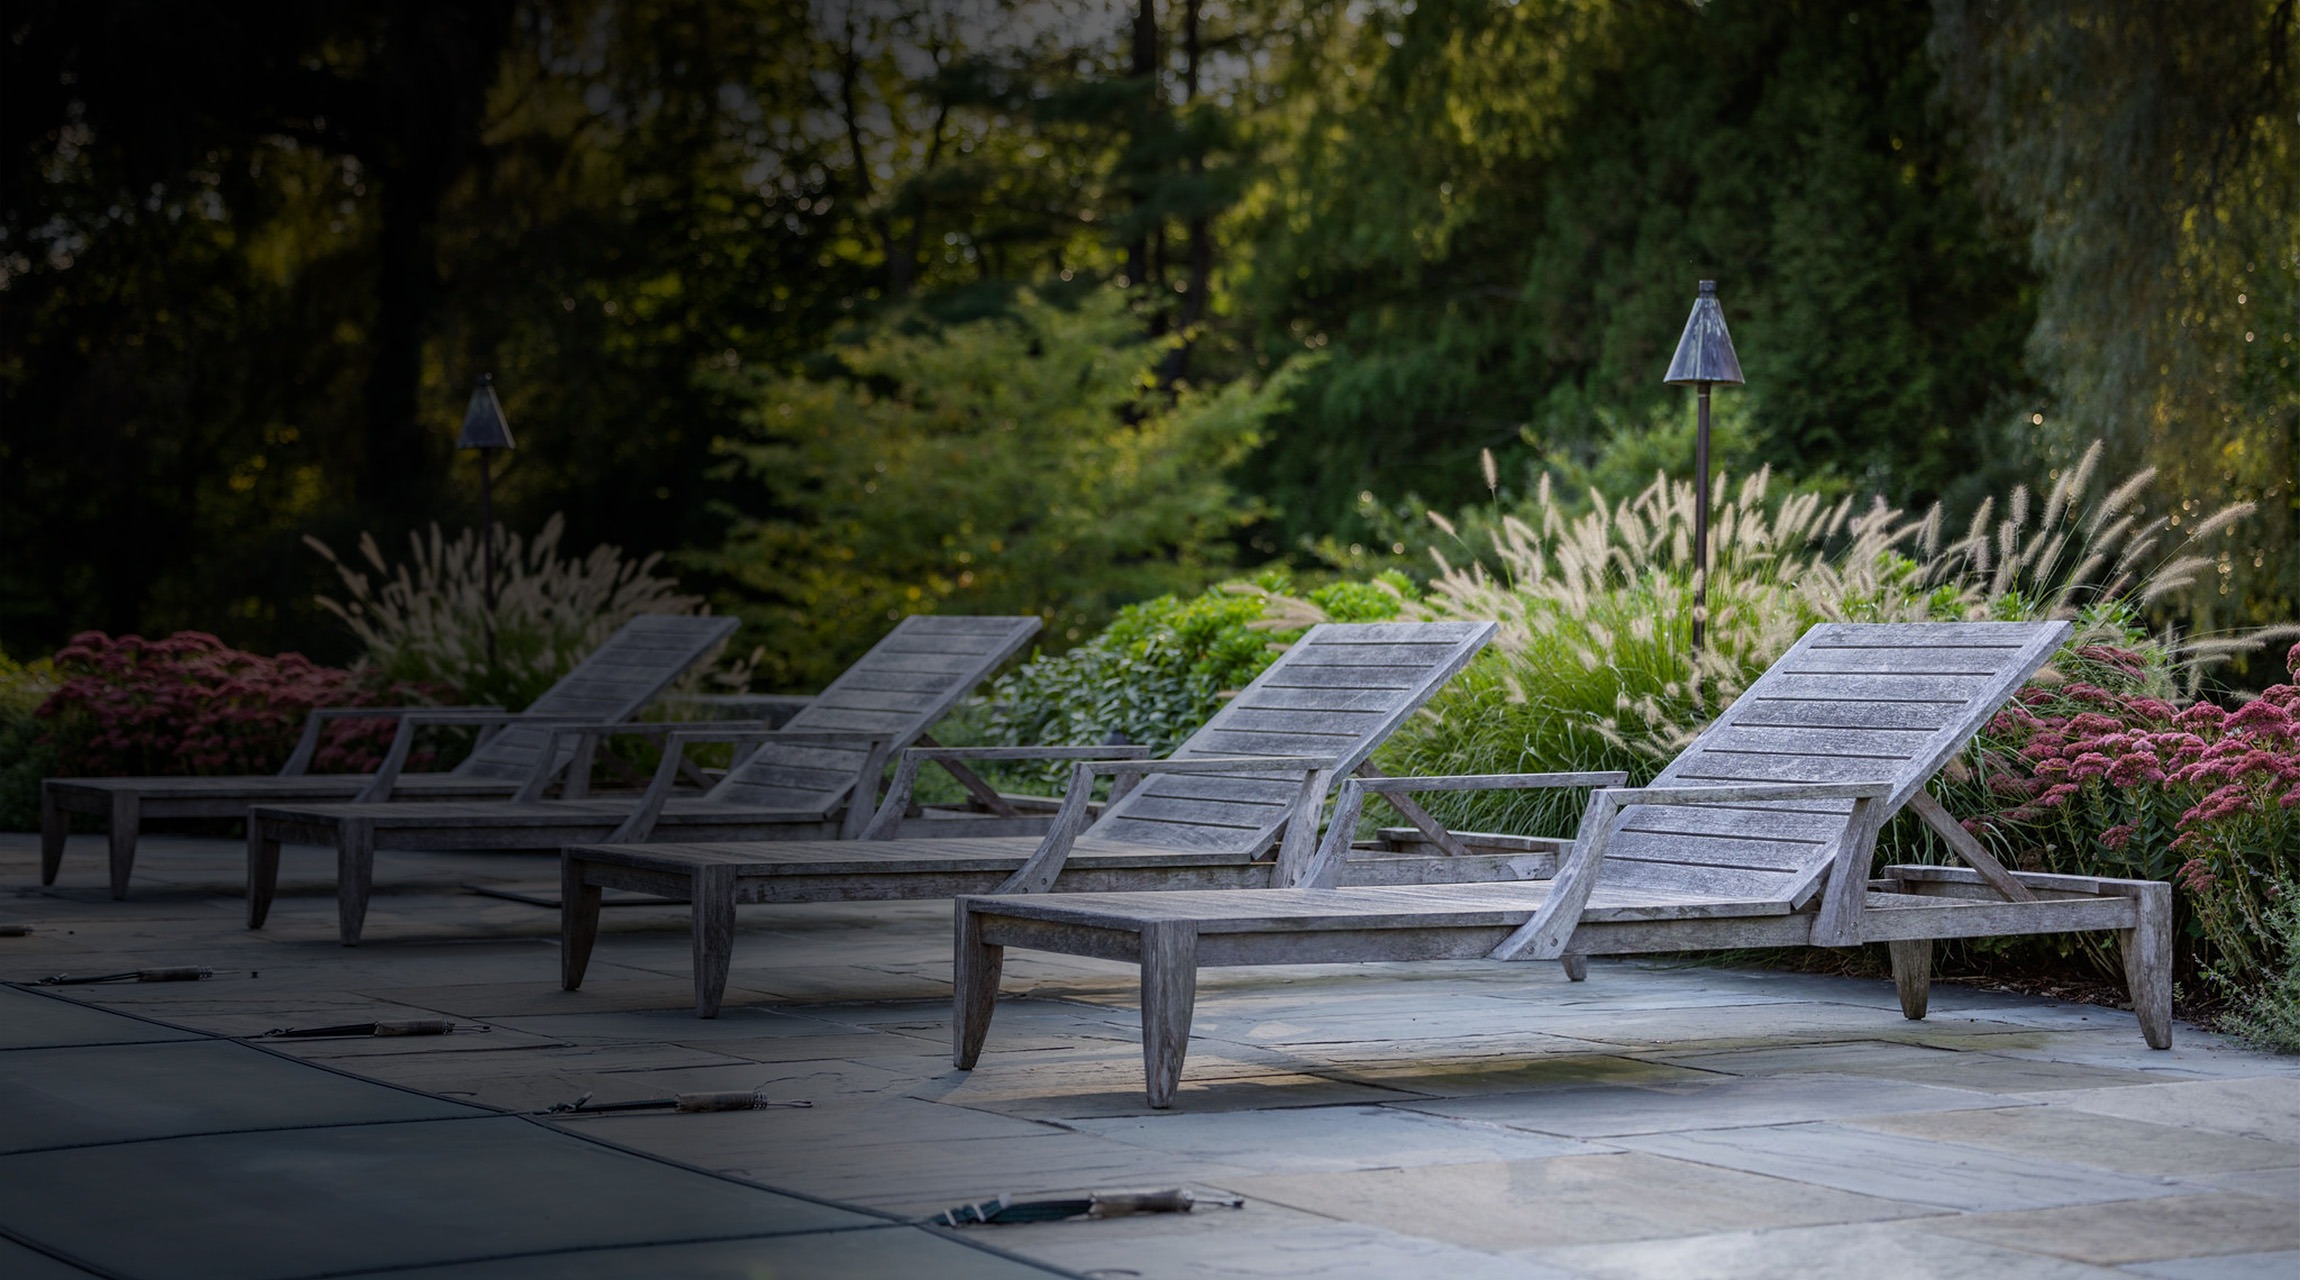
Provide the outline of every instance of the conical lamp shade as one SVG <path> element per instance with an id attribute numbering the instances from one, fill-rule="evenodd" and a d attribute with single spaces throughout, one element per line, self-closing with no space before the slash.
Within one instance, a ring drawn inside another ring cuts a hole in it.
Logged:
<path id="1" fill-rule="evenodd" d="M 1741 385 L 1745 382 L 1715 290 L 1715 281 L 1705 280 L 1699 282 L 1698 295 L 1665 378 L 1665 383 L 1672 385 L 1697 385 L 1702 384 Z"/>
<path id="2" fill-rule="evenodd" d="M 458 449 L 510 449 L 515 448 L 501 404 L 492 386 L 491 375 L 484 375 L 472 394 L 456 445 Z"/>

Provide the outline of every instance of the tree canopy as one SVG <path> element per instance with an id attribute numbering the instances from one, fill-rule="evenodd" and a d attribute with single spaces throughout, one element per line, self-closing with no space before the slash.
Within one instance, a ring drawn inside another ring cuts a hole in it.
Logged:
<path id="1" fill-rule="evenodd" d="M 2068 464 L 2098 435 L 2125 468 L 2157 464 L 2199 512 L 2234 497 L 2260 504 L 2188 609 L 2213 626 L 2300 612 L 2300 97 L 2295 0 L 1862 4 L 1847 0 L 720 0 L 18 1 L 0 57 L 0 647 L 37 651 L 79 630 L 211 629 L 237 644 L 339 652 L 305 534 L 340 544 L 476 515 L 475 466 L 450 447 L 472 379 L 492 372 L 521 446 L 499 474 L 499 510 L 527 530 L 564 511 L 568 543 L 679 553 L 689 584 L 764 622 L 806 609 L 839 620 L 807 641 L 828 662 L 891 606 L 1031 609 L 1090 621 L 1127 600 L 1360 536 L 1408 494 L 1441 506 L 1482 494 L 1479 451 L 1496 450 L 1506 473 L 1592 474 L 1673 437 L 1684 397 L 1659 379 L 1698 278 L 1717 278 L 1750 384 L 1734 393 L 1737 448 L 1801 482 L 1958 505 Z M 1044 549 L 1030 569 L 953 569 L 977 537 Z M 879 502 L 873 466 L 917 459 Z"/>

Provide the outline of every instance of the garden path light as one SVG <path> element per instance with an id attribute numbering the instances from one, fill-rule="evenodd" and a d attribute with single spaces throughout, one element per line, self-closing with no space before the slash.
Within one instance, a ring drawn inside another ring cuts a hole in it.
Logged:
<path id="1" fill-rule="evenodd" d="M 1744 379 L 1716 294 L 1715 280 L 1701 280 L 1697 297 L 1664 380 L 1667 385 L 1690 385 L 1697 388 L 1697 416 L 1694 557 L 1696 566 L 1693 644 L 1697 653 L 1702 645 L 1706 620 L 1706 589 L 1709 567 L 1707 551 L 1711 480 L 1709 460 L 1711 389 L 1714 385 L 1744 385 Z"/>
<path id="2" fill-rule="evenodd" d="M 493 613 L 495 607 L 494 558 L 491 500 L 492 451 L 515 448 L 502 407 L 493 387 L 491 374 L 482 374 L 469 401 L 456 448 L 478 450 L 481 484 L 482 548 L 484 570 L 485 632 L 487 655 L 491 665 L 495 656 Z"/>

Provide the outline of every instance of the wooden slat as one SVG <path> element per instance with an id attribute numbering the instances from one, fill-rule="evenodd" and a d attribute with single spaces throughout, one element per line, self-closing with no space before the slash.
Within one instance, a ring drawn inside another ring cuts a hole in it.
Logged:
<path id="1" fill-rule="evenodd" d="M 1204 730 L 1191 739 L 1191 754 L 1216 755 L 1326 756 L 1357 740 L 1361 735 L 1344 731 L 1320 732 L 1236 729 L 1226 728 Z"/>
<path id="2" fill-rule="evenodd" d="M 1138 844 L 1148 847 L 1183 850 L 1220 850 L 1246 855 L 1257 853 L 1270 842 L 1263 828 L 1251 826 L 1236 827 L 1137 820 L 1129 816 L 1115 819 L 1104 818 L 1094 829 L 1098 837 L 1109 841 Z"/>
<path id="3" fill-rule="evenodd" d="M 1702 750 L 1719 751 L 1910 758 L 1932 741 L 1936 732 L 1921 730 L 1849 729 L 1790 729 L 1748 725 L 1740 722 L 1703 735 L 1698 744 Z"/>
<path id="4" fill-rule="evenodd" d="M 1792 663 L 1784 664 L 1783 671 L 1799 674 L 1847 673 L 1882 674 L 1991 674 L 2002 667 L 2005 659 L 2018 649 L 1925 647 L 1902 649 L 1864 648 L 1813 649 L 1799 655 Z"/>
<path id="5" fill-rule="evenodd" d="M 1304 756 L 1333 760 L 1337 774 L 1358 766 L 1388 733 L 1473 657 L 1495 630 L 1491 623 L 1410 623 L 1402 624 L 1325 624 L 1311 629 L 1174 753 L 1176 758 L 1240 755 Z M 1145 785 L 1107 808 L 1086 837 L 1170 845 L 1181 850 L 1216 847 L 1257 854 L 1274 840 L 1304 780 L 1304 773 L 1286 768 L 1233 793 L 1242 802 L 1231 825 L 1194 830 L 1174 823 L 1146 820 L 1167 812 L 1210 812 L 1171 809 L 1169 785 L 1211 802 L 1225 794 L 1190 781 Z M 1416 663 L 1402 666 L 1397 657 L 1411 650 Z M 1337 654 L 1353 655 L 1350 663 L 1329 660 Z"/>
<path id="6" fill-rule="evenodd" d="M 1278 733 L 1297 732 L 1354 737 L 1364 726 L 1379 723 L 1385 709 L 1375 708 L 1347 711 L 1280 710 L 1253 707 L 1239 709 L 1227 718 L 1224 727 L 1228 729 Z"/>
<path id="7" fill-rule="evenodd" d="M 1600 877 L 1600 892 L 1616 894 L 1631 891 L 1680 896 L 1689 899 L 1719 899 L 1787 902 L 1798 880 L 1794 872 L 1652 862 L 1627 859 L 1616 862 L 1609 858 Z"/>
<path id="8" fill-rule="evenodd" d="M 1385 712 L 1395 706 L 1396 691 L 1384 689 L 1363 689 L 1332 685 L 1292 686 L 1270 685 L 1243 692 L 1227 705 L 1240 711 L 1253 710 L 1322 712 Z"/>
<path id="9" fill-rule="evenodd" d="M 1166 774 L 1156 775 L 1139 786 L 1144 801 L 1154 797 L 1215 801 L 1235 800 L 1259 802 L 1273 795 L 1292 796 L 1299 788 L 1302 779 L 1297 775 L 1281 779 L 1222 775 Z"/>
<path id="10" fill-rule="evenodd" d="M 1258 828 L 1262 820 L 1282 817 L 1284 808 L 1293 802 L 1295 788 L 1281 794 L 1276 793 L 1257 799 L 1232 798 L 1215 801 L 1185 799 L 1168 796 L 1151 796 L 1130 808 L 1129 815 L 1136 819 L 1165 822 L 1194 823 L 1231 827 Z"/>
<path id="11" fill-rule="evenodd" d="M 1818 625 L 1806 640 L 1808 648 L 1881 648 L 1982 646 L 2018 649 L 2034 635 L 2038 624 L 2001 622 L 1955 623 L 1928 622 L 1924 623 L 1831 623 Z"/>
<path id="12" fill-rule="evenodd" d="M 891 740 L 896 750 L 909 745 L 1034 634 L 1040 624 L 1033 618 L 911 616 L 901 621 L 883 639 L 783 726 L 789 732 L 862 731 Z M 809 808 L 853 782 L 862 758 L 845 751 L 835 757 L 805 754 L 824 745 L 770 741 L 718 784 L 706 799 L 770 807 Z"/>
<path id="13" fill-rule="evenodd" d="M 1319 643 L 1298 646 L 1287 655 L 1297 667 L 1419 667 L 1433 660 L 1441 660 L 1452 646 L 1440 643 L 1354 644 Z"/>
<path id="14" fill-rule="evenodd" d="M 833 709 L 883 711 L 903 714 L 914 714 L 929 707 L 934 700 L 929 690 L 884 690 L 850 687 L 839 690 L 834 694 L 816 697 L 815 702 L 819 706 L 827 700 Z"/>
<path id="15" fill-rule="evenodd" d="M 1386 665 L 1347 668 L 1348 674 L 1346 679 L 1333 668 L 1289 667 L 1269 684 L 1281 687 L 1314 688 L 1331 688 L 1344 684 L 1353 688 L 1403 691 L 1415 688 L 1419 683 L 1420 672 L 1414 667 Z"/>
<path id="16" fill-rule="evenodd" d="M 1755 837 L 1624 831 L 1614 836 L 1607 849 L 1606 860 L 1622 859 L 1734 868 L 1791 871 L 1801 869 L 1829 847 L 1829 840 L 1792 840 Z"/>
<path id="17" fill-rule="evenodd" d="M 1893 780 L 1905 771 L 1905 761 L 1820 756 L 1748 755 L 1720 752 L 1707 752 L 1681 759 L 1670 780 L 1690 782 L 1860 782 Z"/>
<path id="18" fill-rule="evenodd" d="M 1992 682 L 1987 676 L 1953 676 L 1817 674 L 1800 675 L 1782 674 L 1768 679 L 1767 695 L 1779 698 L 1805 698 L 1829 701 L 1873 701 L 1962 703 L 1986 691 Z"/>
<path id="19" fill-rule="evenodd" d="M 1635 805 L 1624 810 L 1617 824 L 1619 830 L 1723 836 L 1750 836 L 1819 842 L 1832 837 L 1843 827 L 1844 809 L 1834 813 L 1787 812 L 1777 809 L 1732 806 Z"/>
<path id="20" fill-rule="evenodd" d="M 1806 699 L 1782 699 L 1746 696 L 1734 704 L 1735 724 L 1753 727 L 1836 728 L 1896 730 L 1937 730 L 1951 723 L 1963 704 L 1943 702 L 1909 702 L 1821 701 Z"/>
<path id="21" fill-rule="evenodd" d="M 948 682 L 944 676 L 932 673 L 911 673 L 887 671 L 852 672 L 838 682 L 834 690 L 840 694 L 854 690 L 871 690 L 926 693 L 931 694 L 938 693 Z"/>

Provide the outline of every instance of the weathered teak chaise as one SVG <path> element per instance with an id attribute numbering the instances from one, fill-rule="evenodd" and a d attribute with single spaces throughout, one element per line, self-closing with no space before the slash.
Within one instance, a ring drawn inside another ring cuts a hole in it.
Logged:
<path id="1" fill-rule="evenodd" d="M 242 817 L 253 803 L 363 799 L 442 800 L 510 796 L 535 772 L 547 737 L 539 725 L 570 721 L 611 722 L 628 720 L 737 629 L 738 619 L 718 617 L 644 615 L 627 623 L 523 712 L 508 712 L 499 707 L 329 707 L 310 712 L 295 751 L 276 776 L 229 776 L 48 778 L 42 785 L 42 884 L 55 882 L 73 813 L 98 816 L 109 823 L 111 891 L 114 898 L 126 897 L 141 822 L 146 819 Z M 399 732 L 381 768 L 374 774 L 308 774 L 325 723 L 336 718 L 399 716 Z M 487 736 L 453 769 L 431 773 L 401 773 L 417 726 L 476 726 Z M 552 765 L 565 765 L 567 753 L 563 748 Z"/>
<path id="2" fill-rule="evenodd" d="M 2133 1002 L 2147 1043 L 2162 1049 L 2170 1040 L 2169 886 L 2157 883 L 2007 872 L 1923 790 L 1927 781 L 2062 643 L 2066 622 L 1816 626 L 1647 787 L 1600 790 L 1591 798 L 1574 845 L 1553 881 L 1383 887 L 1313 887 L 1244 892 L 1096 893 L 963 897 L 956 902 L 955 1061 L 963 1069 L 976 1062 L 993 1013 L 1004 947 L 1014 946 L 1138 962 L 1147 1092 L 1152 1107 L 1170 1106 L 1184 1061 L 1198 966 L 1471 958 L 1566 959 L 1574 977 L 1585 955 L 1887 941 L 1905 1014 L 1924 1015 L 1933 939 L 2097 930 L 2119 930 Z M 1345 783 L 1331 832 L 1305 882 L 1330 886 L 1364 794 L 1544 785 L 1540 774 L 1506 778 L 1403 778 Z M 1882 822 L 1904 804 L 1942 834 L 1970 867 L 1894 866 L 1870 879 L 1873 845 Z"/>
<path id="3" fill-rule="evenodd" d="M 1166 760 L 1112 759 L 1109 747 L 925 749 L 905 752 L 892 789 L 860 841 L 763 845 L 697 844 L 574 846 L 563 852 L 563 985 L 578 988 L 597 934 L 602 888 L 624 888 L 690 900 L 693 916 L 697 1015 L 715 1016 L 727 978 L 737 903 L 940 898 L 963 892 L 1041 890 L 1056 884 L 1077 888 L 1237 887 L 1296 882 L 1316 851 L 1317 820 L 1333 777 L 1360 768 L 1377 745 L 1480 650 L 1495 629 L 1492 623 L 1383 623 L 1314 626 Z M 996 758 L 1077 759 L 1075 766 L 1064 804 L 1044 837 L 895 839 L 909 782 L 923 761 Z M 1454 859 L 1408 858 L 1349 864 L 1353 877 L 1421 878 L 1508 874 L 1508 855 Z M 1113 776 L 1121 792 L 1089 827 L 1088 799 L 1097 776 Z"/>
<path id="4" fill-rule="evenodd" d="M 914 741 L 1039 630 L 1036 617 L 914 616 L 906 618 L 788 721 L 773 730 L 648 725 L 646 730 L 670 729 L 662 763 L 642 797 L 589 797 L 570 770 L 571 795 L 542 799 L 550 779 L 538 773 L 511 800 L 411 806 L 363 803 L 254 807 L 248 825 L 248 927 L 262 927 L 275 891 L 281 843 L 332 843 L 337 847 L 340 938 L 346 946 L 360 941 L 377 847 L 412 850 L 548 850 L 583 841 L 644 840 L 659 832 L 748 840 L 858 835 L 890 753 Z M 758 744 L 700 797 L 671 794 L 687 743 L 731 740 Z M 554 733 L 581 740 L 578 759 L 587 756 L 603 726 L 559 726 Z"/>

